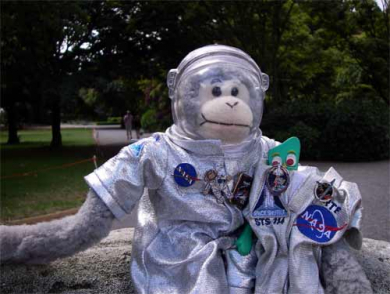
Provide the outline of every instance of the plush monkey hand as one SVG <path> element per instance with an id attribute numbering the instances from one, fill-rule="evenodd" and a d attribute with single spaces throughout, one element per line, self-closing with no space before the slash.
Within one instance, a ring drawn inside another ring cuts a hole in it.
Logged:
<path id="1" fill-rule="evenodd" d="M 114 217 L 106 205 L 91 191 L 90 191 L 85 202 L 76 215 L 53 221 L 34 225 L 8 226 L 0 226 L 0 263 L 23 263 L 38 264 L 47 263 L 56 259 L 68 256 L 80 251 L 84 250 L 98 242 L 110 232 L 111 227 Z"/>

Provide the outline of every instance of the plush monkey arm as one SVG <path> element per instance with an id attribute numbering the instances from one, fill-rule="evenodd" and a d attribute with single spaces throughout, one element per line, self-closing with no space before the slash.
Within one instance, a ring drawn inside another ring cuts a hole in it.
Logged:
<path id="1" fill-rule="evenodd" d="M 323 279 L 325 283 L 325 289 L 327 294 L 346 293 L 355 293 L 368 294 L 372 293 L 371 285 L 366 276 L 362 268 L 351 251 L 350 248 L 344 239 L 341 240 L 332 245 L 323 247 L 322 262 L 321 270 Z"/>
<path id="2" fill-rule="evenodd" d="M 109 234 L 114 217 L 108 208 L 92 190 L 88 194 L 87 199 L 76 215 L 71 216 L 49 222 L 41 223 L 34 225 L 6 226 L 0 226 L 0 261 L 3 263 L 21 263 L 38 264 L 47 263 L 58 258 L 69 256 L 79 251 L 84 250 L 98 242 Z"/>

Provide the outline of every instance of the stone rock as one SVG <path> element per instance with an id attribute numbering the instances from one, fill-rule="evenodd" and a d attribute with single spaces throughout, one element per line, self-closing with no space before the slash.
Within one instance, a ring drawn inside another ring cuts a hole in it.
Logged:
<path id="1" fill-rule="evenodd" d="M 85 251 L 68 258 L 55 261 L 48 265 L 1 265 L 1 285 L 0 290 L 1 294 L 8 293 L 67 293 L 71 294 L 88 293 L 135 293 L 131 283 L 130 274 L 131 241 L 133 234 L 133 229 L 128 228 L 114 231 L 97 245 Z"/>
<path id="2" fill-rule="evenodd" d="M 131 253 L 131 244 L 133 229 L 128 228 L 113 231 L 99 244 L 85 251 L 71 257 L 56 261 L 48 265 L 2 265 L 0 274 L 1 280 L 0 293 L 65 293 L 69 294 L 90 293 L 135 293 L 130 277 L 129 269 Z M 356 251 L 356 255 L 372 284 L 374 293 L 390 293 L 390 243 L 371 239 L 364 239 L 362 251 Z"/>
<path id="3" fill-rule="evenodd" d="M 355 251 L 358 260 L 364 269 L 367 276 L 371 283 L 374 293 L 390 293 L 390 242 L 381 241 L 365 238 L 363 244 L 361 251 Z"/>

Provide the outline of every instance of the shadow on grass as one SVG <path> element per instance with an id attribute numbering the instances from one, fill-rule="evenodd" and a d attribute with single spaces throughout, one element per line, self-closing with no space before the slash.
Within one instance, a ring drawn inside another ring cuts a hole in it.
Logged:
<path id="1" fill-rule="evenodd" d="M 93 162 L 88 160 L 97 155 L 97 161 L 99 165 L 103 164 L 108 158 L 99 157 L 95 146 L 66 146 L 56 149 L 52 149 L 48 146 L 38 147 L 34 144 L 25 144 L 25 146 L 35 146 L 30 148 L 19 148 L 1 149 L 1 213 L 0 217 L 1 221 L 6 221 L 45 214 L 77 207 L 83 203 L 88 187 L 84 181 L 84 177 L 95 169 Z M 69 164 L 80 162 L 74 165 Z"/>
<path id="2" fill-rule="evenodd" d="M 59 148 L 50 148 L 51 133 L 47 130 L 30 130 L 20 132 L 22 140 L 19 144 L 13 145 L 6 144 L 6 137 L 4 133 L 0 137 L 1 173 L 1 203 L 0 218 L 1 222 L 46 214 L 78 207 L 83 203 L 88 187 L 83 178 L 95 169 L 94 163 L 88 160 L 96 156 L 99 167 L 110 158 L 116 155 L 124 144 L 98 146 L 94 144 L 91 130 L 73 129 L 61 131 L 64 145 Z"/>

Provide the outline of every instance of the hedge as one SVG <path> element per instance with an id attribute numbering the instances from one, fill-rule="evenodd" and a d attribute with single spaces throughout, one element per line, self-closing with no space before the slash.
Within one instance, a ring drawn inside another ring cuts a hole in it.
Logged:
<path id="1" fill-rule="evenodd" d="M 263 134 L 279 141 L 283 141 L 292 136 L 300 137 L 302 148 L 301 159 L 351 161 L 365 161 L 389 159 L 389 107 L 380 101 L 360 99 L 362 100 L 347 100 L 339 103 L 309 102 L 295 101 L 276 106 L 269 105 L 262 122 L 261 127 Z"/>

